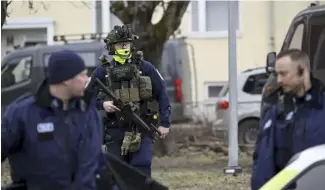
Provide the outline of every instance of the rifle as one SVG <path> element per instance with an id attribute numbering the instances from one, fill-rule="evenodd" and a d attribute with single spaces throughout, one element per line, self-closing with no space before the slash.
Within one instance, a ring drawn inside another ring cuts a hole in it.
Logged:
<path id="1" fill-rule="evenodd" d="M 101 171 L 99 179 L 97 179 L 97 190 L 107 190 L 112 189 L 114 182 L 118 185 L 119 189 L 124 190 L 168 190 L 168 187 L 161 184 L 154 180 L 149 176 L 148 176 L 142 172 L 121 160 L 114 155 L 108 152 L 104 152 L 104 156 L 106 159 L 106 163 L 107 168 L 103 171 Z"/>
<path id="2" fill-rule="evenodd" d="M 87 86 L 92 86 L 93 83 L 97 83 L 102 91 L 112 98 L 114 105 L 120 109 L 123 116 L 121 118 L 122 120 L 128 118 L 132 118 L 130 119 L 145 130 L 149 132 L 154 138 L 157 138 L 161 136 L 161 134 L 159 130 L 151 123 L 149 125 L 140 118 L 135 112 L 140 109 L 137 106 L 131 102 L 127 103 L 125 103 L 120 99 L 115 96 L 112 91 L 105 86 L 98 78 L 95 78 L 94 82 L 89 82 L 91 83 Z"/>

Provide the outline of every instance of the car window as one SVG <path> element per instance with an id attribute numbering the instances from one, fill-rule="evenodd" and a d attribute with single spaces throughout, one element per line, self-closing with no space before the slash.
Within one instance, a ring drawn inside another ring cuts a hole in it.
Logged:
<path id="1" fill-rule="evenodd" d="M 262 91 L 265 84 L 268 78 L 268 74 L 266 73 L 261 73 L 263 74 L 258 74 L 252 75 L 248 77 L 245 84 L 244 83 L 243 91 L 247 93 L 256 95 L 258 94 L 262 94 Z"/>
<path id="2" fill-rule="evenodd" d="M 287 188 L 284 189 L 287 190 L 305 190 L 309 189 L 318 190 L 323 190 L 325 186 L 325 182 L 324 178 L 325 174 L 325 161 L 323 161 L 316 164 L 309 169 L 305 172 L 299 177 L 291 182 Z"/>
<path id="3" fill-rule="evenodd" d="M 32 56 L 27 56 L 25 57 L 15 58 L 8 61 L 2 69 L 1 74 L 1 87 L 4 88 L 19 84 L 28 80 L 31 79 L 31 75 L 32 65 L 33 63 Z"/>
<path id="4" fill-rule="evenodd" d="M 291 41 L 289 48 L 290 49 L 294 48 L 299 49 L 301 50 L 302 48 L 303 34 L 304 28 L 304 24 L 299 24 L 296 29 Z"/>
<path id="5" fill-rule="evenodd" d="M 96 52 L 80 52 L 76 51 L 76 52 L 84 61 L 88 70 L 88 75 L 92 75 L 91 74 L 95 69 L 96 68 L 99 61 L 96 56 Z M 44 63 L 46 68 L 47 68 L 49 60 L 51 54 L 46 54 L 44 57 Z"/>
<path id="6" fill-rule="evenodd" d="M 320 36 L 319 41 L 316 52 L 314 58 L 314 66 L 316 66 L 315 72 L 315 76 L 320 79 L 324 84 L 325 80 L 325 29 L 323 29 L 322 33 Z"/>
<path id="7" fill-rule="evenodd" d="M 97 60 L 99 59 L 96 59 L 96 52 L 76 52 L 84 61 L 87 67 L 96 67 L 97 65 Z M 46 67 L 48 66 L 48 62 L 51 54 L 46 54 L 44 57 L 44 63 Z"/>

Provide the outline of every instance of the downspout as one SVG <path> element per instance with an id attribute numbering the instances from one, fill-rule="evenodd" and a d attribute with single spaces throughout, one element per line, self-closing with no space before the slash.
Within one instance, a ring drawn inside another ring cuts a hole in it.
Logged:
<path id="1" fill-rule="evenodd" d="M 269 3 L 269 52 L 274 52 L 275 50 L 275 31 L 274 33 L 275 29 L 274 16 L 274 1 L 270 0 L 272 1 L 267 2 Z"/>

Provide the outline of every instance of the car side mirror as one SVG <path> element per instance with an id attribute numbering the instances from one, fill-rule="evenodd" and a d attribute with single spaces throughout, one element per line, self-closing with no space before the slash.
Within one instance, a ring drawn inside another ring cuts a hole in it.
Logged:
<path id="1" fill-rule="evenodd" d="M 275 67 L 276 57 L 277 56 L 276 52 L 271 52 L 267 54 L 266 72 L 269 73 L 271 73 L 275 71 Z"/>

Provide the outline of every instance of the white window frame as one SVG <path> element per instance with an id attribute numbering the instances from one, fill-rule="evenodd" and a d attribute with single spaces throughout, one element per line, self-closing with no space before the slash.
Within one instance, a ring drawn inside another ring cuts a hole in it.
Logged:
<path id="1" fill-rule="evenodd" d="M 202 13 L 206 13 L 206 2 L 209 0 L 196 0 L 198 4 L 198 27 L 199 31 L 192 31 L 192 3 L 191 3 L 193 0 L 190 1 L 189 8 L 189 27 L 188 29 L 190 38 L 227 38 L 228 36 L 228 30 L 222 31 L 206 31 L 206 14 L 202 14 Z M 237 37 L 240 37 L 242 34 L 242 16 L 241 9 L 242 11 L 241 5 L 241 1 L 238 1 L 238 13 L 239 19 L 238 17 L 239 26 L 238 30 L 236 32 Z"/>
<path id="2" fill-rule="evenodd" d="M 204 82 L 204 101 L 207 102 L 216 102 L 219 97 L 211 98 L 209 96 L 209 91 L 208 91 L 210 86 L 222 86 L 222 87 L 228 84 L 226 83 L 228 82 L 222 81 L 220 82 Z"/>
<path id="3" fill-rule="evenodd" d="M 4 30 L 9 29 L 30 29 L 41 28 L 45 28 L 47 32 L 46 34 L 47 38 L 47 45 L 53 45 L 54 43 L 53 36 L 54 38 L 54 20 L 50 18 L 25 18 L 21 19 L 15 18 L 7 18 L 6 21 L 6 23 L 4 24 L 2 29 Z"/>

